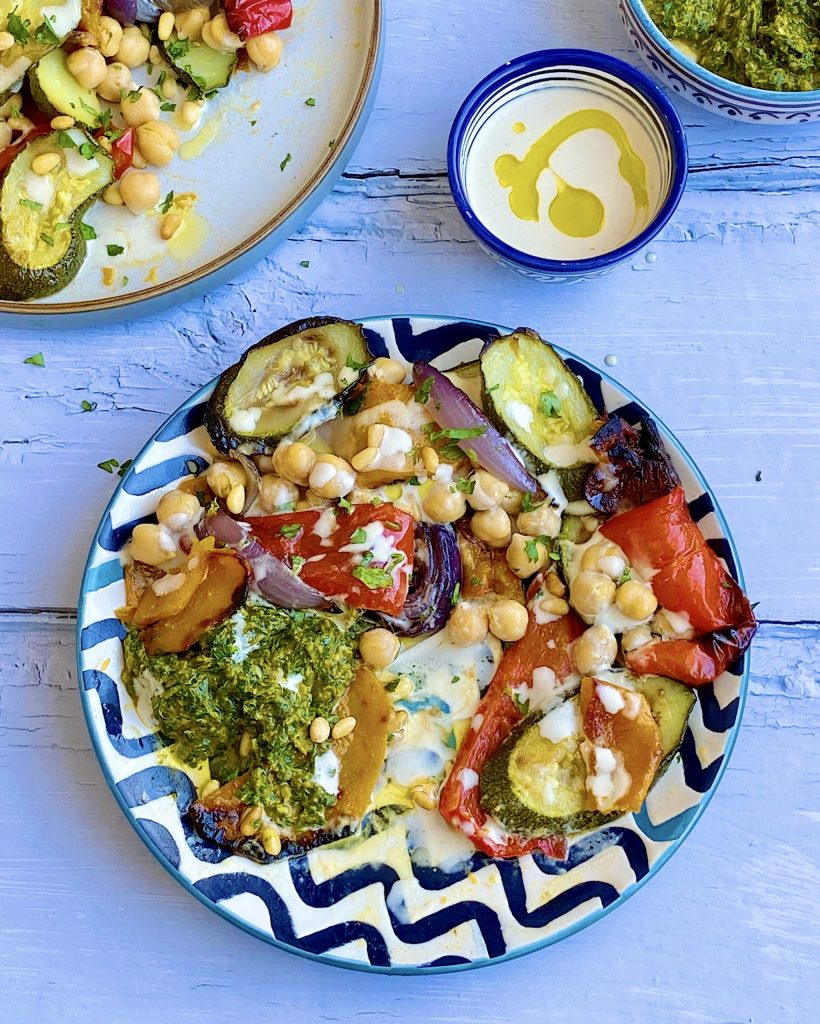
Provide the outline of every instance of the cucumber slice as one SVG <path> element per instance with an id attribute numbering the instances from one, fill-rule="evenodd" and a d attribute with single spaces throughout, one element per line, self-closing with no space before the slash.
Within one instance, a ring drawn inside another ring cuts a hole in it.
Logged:
<path id="1" fill-rule="evenodd" d="M 163 54 L 174 69 L 177 76 L 198 90 L 200 97 L 227 85 L 237 64 L 237 52 L 223 53 L 212 49 L 204 43 L 178 38 L 174 32 L 168 39 L 163 41 L 157 37 L 155 41 Z"/>
<path id="2" fill-rule="evenodd" d="M 79 85 L 68 69 L 66 53 L 61 49 L 54 49 L 39 61 L 28 73 L 29 85 L 32 98 L 39 109 L 50 118 L 60 114 L 66 114 L 87 127 L 95 128 L 100 124 L 101 108 L 96 93 Z"/>
<path id="3" fill-rule="evenodd" d="M 0 294 L 4 299 L 25 300 L 46 296 L 60 290 L 75 277 L 85 259 L 86 243 L 79 226 L 83 213 L 95 198 L 113 179 L 113 163 L 110 157 L 79 129 L 72 129 L 70 133 L 53 133 L 37 138 L 22 150 L 8 168 L 0 193 L 0 219 L 3 225 L 0 240 Z M 32 162 L 39 155 L 55 152 L 62 156 L 59 166 L 47 175 L 36 175 L 31 168 Z M 79 153 L 79 147 L 85 144 L 94 149 L 93 159 L 88 160 Z M 67 134 L 76 144 L 69 150 L 59 146 Z"/>
<path id="4" fill-rule="evenodd" d="M 536 474 L 557 466 L 565 473 L 562 482 L 576 495 L 588 468 L 572 448 L 589 438 L 595 431 L 599 418 L 597 410 L 577 378 L 553 349 L 531 330 L 521 328 L 511 335 L 489 341 L 483 348 L 480 360 L 483 383 L 484 411 L 500 431 L 522 448 L 529 469 Z M 561 446 L 561 460 L 557 452 L 549 453 L 556 446 Z"/>

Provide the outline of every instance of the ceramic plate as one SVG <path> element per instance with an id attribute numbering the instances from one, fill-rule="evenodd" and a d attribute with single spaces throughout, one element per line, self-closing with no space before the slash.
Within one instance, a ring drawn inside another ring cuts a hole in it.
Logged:
<path id="1" fill-rule="evenodd" d="M 112 792 L 139 836 L 169 872 L 203 903 L 252 934 L 282 949 L 339 966 L 385 972 L 412 973 L 464 969 L 500 962 L 549 945 L 597 921 L 643 885 L 681 844 L 713 795 L 735 740 L 747 687 L 748 655 L 715 682 L 699 689 L 680 754 L 649 795 L 642 811 L 572 841 L 567 862 L 554 862 L 537 853 L 505 862 L 465 849 L 443 822 L 439 840 L 423 853 L 410 856 L 400 817 L 390 829 L 366 841 L 366 863 L 352 864 L 350 856 L 326 847 L 263 867 L 199 839 L 183 816 L 195 794 L 194 779 L 161 761 L 161 738 L 147 733 L 120 681 L 123 628 L 113 614 L 124 602 L 123 575 L 118 554 L 136 523 L 149 520 L 161 494 L 196 467 L 205 468 L 203 414 L 213 383 L 204 387 L 167 420 L 137 457 L 109 503 L 95 537 L 82 584 L 78 618 L 78 662 L 83 704 L 95 749 Z M 363 320 L 373 354 L 428 359 L 443 369 L 476 357 L 482 340 L 511 329 L 468 321 L 401 317 Z M 708 541 L 742 585 L 736 554 L 725 520 L 702 475 L 677 440 L 659 423 L 664 441 L 686 489 L 690 509 Z M 647 409 L 610 377 L 569 353 L 562 352 L 595 401 L 634 423 Z"/>
<path id="2" fill-rule="evenodd" d="M 231 278 L 257 260 L 302 223 L 331 188 L 352 153 L 369 111 L 379 70 L 382 25 L 381 0 L 299 0 L 292 27 L 282 33 L 285 43 L 281 65 L 269 73 L 240 73 L 206 105 L 207 114 L 196 129 L 186 132 L 171 120 L 183 143 L 171 164 L 159 171 L 162 192 L 195 192 L 199 198 L 194 210 L 203 218 L 197 234 L 170 246 L 159 238 L 159 215 L 135 217 L 127 211 L 97 201 L 84 219 L 96 229 L 97 239 L 88 244 L 88 256 L 77 278 L 58 294 L 33 303 L 0 302 L 0 313 L 47 314 L 93 313 L 98 323 L 100 312 L 142 302 L 141 314 L 164 303 L 181 301 Z M 109 244 L 124 246 L 126 253 L 111 259 L 106 251 Z M 103 267 L 114 267 L 114 284 L 103 284 Z"/>

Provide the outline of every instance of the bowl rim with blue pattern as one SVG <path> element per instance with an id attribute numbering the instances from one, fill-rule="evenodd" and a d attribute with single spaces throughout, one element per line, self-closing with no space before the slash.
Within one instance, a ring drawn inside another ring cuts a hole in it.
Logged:
<path id="1" fill-rule="evenodd" d="M 711 71 L 692 59 L 669 39 L 658 27 L 649 14 L 642 0 L 620 0 L 621 4 L 630 9 L 641 28 L 662 53 L 672 62 L 678 65 L 706 86 L 752 105 L 761 104 L 785 108 L 820 104 L 820 90 L 784 91 L 759 88 L 732 81 Z"/>
<path id="2" fill-rule="evenodd" d="M 673 216 L 685 189 L 688 170 L 688 152 L 684 128 L 673 105 L 661 89 L 640 69 L 613 56 L 593 50 L 556 48 L 533 51 L 506 62 L 485 76 L 469 93 L 458 110 L 450 131 L 447 149 L 448 176 L 454 201 L 463 219 L 486 249 L 505 262 L 535 276 L 559 278 L 592 275 L 608 270 L 631 257 L 655 238 Z M 560 260 L 534 255 L 509 244 L 488 229 L 477 215 L 468 197 L 465 178 L 467 161 L 465 147 L 474 120 L 492 99 L 510 85 L 539 71 L 563 66 L 603 73 L 624 83 L 652 109 L 666 136 L 669 147 L 671 170 L 667 194 L 651 221 L 638 235 L 612 250 L 595 256 L 572 260 Z"/>
<path id="3" fill-rule="evenodd" d="M 152 499 L 191 472 L 190 458 L 205 466 L 203 455 L 178 450 L 172 459 L 158 462 L 153 457 L 165 443 L 184 442 L 201 427 L 203 407 L 217 380 L 201 388 L 166 419 L 136 457 L 108 503 L 94 537 L 79 594 L 76 641 L 79 685 L 86 724 L 107 785 L 140 839 L 165 868 L 195 898 L 234 925 L 280 949 L 324 964 L 377 973 L 424 974 L 466 970 L 514 959 L 558 942 L 600 920 L 641 888 L 680 847 L 703 814 L 724 773 L 740 728 L 751 666 L 748 650 L 728 674 L 732 699 L 721 705 L 711 684 L 697 689 L 693 713 L 701 717 L 703 737 L 719 736 L 722 744 L 712 761 L 703 766 L 690 720 L 680 760 L 684 785 L 696 799 L 682 811 L 656 823 L 644 807 L 638 816 L 628 816 L 571 845 L 569 870 L 536 854 L 504 862 L 477 852 L 451 875 L 446 867 L 412 867 L 414 879 L 436 896 L 436 905 L 469 876 L 475 878 L 469 896 L 407 925 L 390 911 L 389 894 L 396 882 L 383 862 L 341 872 L 329 881 L 314 881 L 309 854 L 278 862 L 288 873 L 288 891 L 277 892 L 258 865 L 251 873 L 245 860 L 222 852 L 221 858 L 208 860 L 181 826 L 185 803 L 195 792 L 188 776 L 161 766 L 157 759 L 158 736 L 127 738 L 124 734 L 119 681 L 106 676 L 107 659 L 92 667 L 95 648 L 119 642 L 123 629 L 112 615 L 123 599 L 118 552 L 137 520 L 125 521 L 116 512 L 137 496 Z M 710 542 L 742 587 L 745 583 L 734 541 L 719 504 L 692 457 L 657 416 L 606 372 L 556 346 L 598 401 L 618 398 L 617 412 L 633 422 L 647 413 L 654 418 L 688 492 L 698 492 L 689 502 L 694 519 L 716 536 Z M 465 318 L 407 315 L 360 318 L 374 354 L 401 354 L 405 358 L 438 359 L 452 352 L 448 364 L 460 362 L 467 343 L 511 332 L 508 327 Z M 616 874 L 575 884 L 530 910 L 523 868 L 539 879 L 571 879 L 572 871 L 594 869 L 610 851 L 626 859 L 629 879 L 619 891 Z M 455 953 L 424 962 L 394 961 L 390 948 L 415 951 L 421 942 L 445 940 L 465 920 L 476 923 L 486 955 L 471 958 Z M 373 884 L 378 882 L 393 934 L 384 934 L 355 918 L 333 923 L 331 908 L 361 897 L 368 910 L 374 905 Z M 504 896 L 500 908 L 524 926 L 543 932 L 531 941 L 509 945 L 491 902 Z M 258 896 L 268 914 L 268 929 L 222 903 L 234 896 Z M 330 925 L 299 935 L 293 927 L 291 911 L 305 907 L 327 913 Z M 177 839 L 159 822 L 139 816 L 141 807 L 170 810 L 167 820 L 179 826 Z M 365 942 L 367 958 L 361 959 L 332 952 L 358 938 Z M 214 874 L 196 880 L 179 865 L 196 850 L 196 874 L 215 864 Z M 151 761 L 143 770 L 117 778 L 118 762 Z M 497 873 L 503 885 L 479 885 L 484 870 Z M 578 916 L 575 912 L 593 899 L 601 905 Z M 692 785 L 686 771 L 685 758 L 691 758 Z M 549 930 L 567 914 L 569 922 Z"/>

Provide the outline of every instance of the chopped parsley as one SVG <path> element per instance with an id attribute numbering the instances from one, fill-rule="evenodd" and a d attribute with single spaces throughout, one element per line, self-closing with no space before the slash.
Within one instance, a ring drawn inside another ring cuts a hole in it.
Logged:
<path id="1" fill-rule="evenodd" d="M 632 575 L 631 570 L 629 566 L 624 568 L 624 569 L 618 581 L 619 586 L 632 579 Z"/>
<path id="2" fill-rule="evenodd" d="M 350 537 L 350 543 L 355 544 L 360 544 L 366 542 L 367 538 L 366 530 L 360 527 L 353 531 Z"/>
<path id="3" fill-rule="evenodd" d="M 475 480 L 471 480 L 465 477 L 458 480 L 456 484 L 456 490 L 462 493 L 469 494 L 473 494 L 475 487 Z"/>
<path id="4" fill-rule="evenodd" d="M 65 131 L 60 131 L 57 135 L 57 142 L 60 147 L 65 149 L 76 148 L 76 141 Z"/>
<path id="5" fill-rule="evenodd" d="M 132 464 L 133 460 L 132 459 L 128 459 L 121 464 L 117 472 L 119 477 L 123 477 Z"/>
<path id="6" fill-rule="evenodd" d="M 422 404 L 426 404 L 430 397 L 431 390 L 434 380 L 432 375 L 424 379 L 421 384 L 417 387 L 414 397 L 416 402 Z"/>
<path id="7" fill-rule="evenodd" d="M 313 97 L 309 97 L 309 98 L 305 100 L 305 105 L 311 107 L 315 107 L 316 103 L 316 99 Z"/>
<path id="8" fill-rule="evenodd" d="M 419 478 L 413 474 L 407 481 L 408 485 L 413 486 L 419 486 L 420 484 Z"/>
<path id="9" fill-rule="evenodd" d="M 543 392 L 539 398 L 538 407 L 540 412 L 547 418 L 560 418 L 561 403 L 554 391 L 549 390 Z"/>
<path id="10" fill-rule="evenodd" d="M 40 367 L 45 367 L 45 359 L 43 353 L 40 352 L 28 357 L 24 361 L 25 364 L 34 365 Z"/>
<path id="11" fill-rule="evenodd" d="M 97 407 L 97 402 L 92 402 L 86 399 L 83 399 L 81 404 L 81 408 L 83 413 L 89 413 L 94 411 Z"/>
<path id="12" fill-rule="evenodd" d="M 24 197 L 19 200 L 19 205 L 37 211 L 42 209 L 42 203 L 40 203 Z"/>
<path id="13" fill-rule="evenodd" d="M 29 29 L 31 24 L 30 19 L 22 20 L 17 13 L 17 7 L 8 15 L 7 26 L 7 30 L 18 44 L 22 46 L 26 44 L 30 37 Z"/>
<path id="14" fill-rule="evenodd" d="M 352 512 L 352 506 L 350 501 L 343 497 L 338 499 L 338 506 L 343 509 L 349 514 Z"/>
<path id="15" fill-rule="evenodd" d="M 60 44 L 61 40 L 53 28 L 50 19 L 47 15 L 43 22 L 35 31 L 34 36 L 36 40 L 42 44 L 56 47 Z"/>
<path id="16" fill-rule="evenodd" d="M 755 475 L 755 481 L 757 482 L 761 482 L 763 477 L 762 472 L 761 470 L 758 470 Z"/>
<path id="17" fill-rule="evenodd" d="M 309 268 L 310 266 L 310 261 L 308 260 L 302 260 L 299 265 L 304 268 Z"/>
<path id="18" fill-rule="evenodd" d="M 291 560 L 291 569 L 294 574 L 298 575 L 302 567 L 306 560 L 304 557 L 298 555 L 294 555 Z"/>
<path id="19" fill-rule="evenodd" d="M 480 436 L 486 433 L 488 427 L 484 426 L 474 426 L 476 427 L 453 428 L 448 428 L 437 431 L 430 432 L 430 440 L 434 442 L 440 439 L 444 438 L 452 440 L 461 440 Z"/>
<path id="20" fill-rule="evenodd" d="M 124 247 L 119 245 L 113 244 L 107 244 L 106 249 L 107 253 L 111 258 L 124 253 Z"/>
<path id="21" fill-rule="evenodd" d="M 544 502 L 534 502 L 530 492 L 525 492 L 524 496 L 522 500 L 521 509 L 524 512 L 531 512 L 541 507 Z"/>
<path id="22" fill-rule="evenodd" d="M 280 163 L 280 171 L 284 171 L 287 165 L 292 161 L 292 155 L 289 151 L 284 158 Z"/>
<path id="23" fill-rule="evenodd" d="M 176 110 L 176 104 L 168 101 L 161 103 L 160 107 L 161 111 L 168 112 L 172 112 Z"/>
<path id="24" fill-rule="evenodd" d="M 525 549 L 528 559 L 533 562 L 539 562 L 538 544 L 544 545 L 547 544 L 549 539 L 546 536 L 543 535 L 531 538 L 525 543 Z"/>
<path id="25" fill-rule="evenodd" d="M 457 582 L 454 588 L 451 598 L 451 605 L 454 606 L 459 602 L 461 594 L 461 583 Z"/>
<path id="26" fill-rule="evenodd" d="M 368 361 L 362 362 L 356 361 L 351 354 L 348 353 L 345 366 L 355 371 L 359 371 L 363 369 L 368 365 Z"/>
<path id="27" fill-rule="evenodd" d="M 166 41 L 164 48 L 169 58 L 175 62 L 180 58 L 184 56 L 189 52 L 191 45 L 188 39 L 176 39 Z"/>
<path id="28" fill-rule="evenodd" d="M 280 526 L 279 534 L 288 539 L 295 539 L 302 531 L 302 525 L 297 523 Z"/>
<path id="29" fill-rule="evenodd" d="M 160 206 L 160 211 L 164 214 L 169 213 L 174 201 L 174 191 L 170 190 L 166 195 Z"/>
<path id="30" fill-rule="evenodd" d="M 82 238 L 86 240 L 93 240 L 97 238 L 97 234 L 93 226 L 80 221 L 79 230 Z"/>
<path id="31" fill-rule="evenodd" d="M 470 584 L 473 586 L 478 586 L 480 583 L 480 576 L 473 574 L 470 578 Z"/>
<path id="32" fill-rule="evenodd" d="M 46 244 L 53 247 L 54 241 L 52 236 L 45 233 L 46 232 L 41 232 L 39 238 Z"/>
<path id="33" fill-rule="evenodd" d="M 352 575 L 361 581 L 371 590 L 385 589 L 394 585 L 393 571 L 404 559 L 403 553 L 397 553 L 392 556 L 388 567 L 368 567 L 363 564 L 353 569 Z"/>
<path id="34" fill-rule="evenodd" d="M 89 140 L 87 140 L 79 146 L 79 153 L 87 160 L 92 160 L 95 156 L 99 149 L 98 145 Z"/>
<path id="35" fill-rule="evenodd" d="M 114 469 L 119 466 L 118 460 L 111 458 L 97 464 L 98 468 L 99 468 L 110 474 L 113 474 Z"/>
<path id="36" fill-rule="evenodd" d="M 451 685 L 453 685 L 459 682 L 460 678 L 458 675 L 454 675 L 451 679 Z"/>

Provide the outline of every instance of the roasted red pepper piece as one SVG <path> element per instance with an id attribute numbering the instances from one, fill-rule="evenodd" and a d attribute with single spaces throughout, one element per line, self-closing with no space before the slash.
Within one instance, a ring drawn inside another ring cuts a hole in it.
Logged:
<path id="1" fill-rule="evenodd" d="M 111 155 L 114 165 L 114 178 L 119 179 L 131 166 L 133 161 L 135 132 L 133 128 L 128 128 L 119 137 L 112 141 L 111 150 Z"/>
<path id="2" fill-rule="evenodd" d="M 440 795 L 439 810 L 446 821 L 461 831 L 483 852 L 496 857 L 515 857 L 538 850 L 556 859 L 566 858 L 567 843 L 564 836 L 528 837 L 499 833 L 498 825 L 487 828 L 487 816 L 480 804 L 480 784 L 476 781 L 487 762 L 524 715 L 512 693 L 513 688 L 532 678 L 533 670 L 540 666 L 551 668 L 560 682 L 573 672 L 568 646 L 584 632 L 585 626 L 572 612 L 551 622 L 539 624 L 532 614 L 526 635 L 507 649 L 497 671 L 476 711 L 477 728 L 471 727 L 465 736 Z M 538 576 L 529 590 L 531 596 L 542 583 Z"/>
<path id="3" fill-rule="evenodd" d="M 229 28 L 243 40 L 251 39 L 268 32 L 287 28 L 291 25 L 293 12 L 291 0 L 224 0 L 224 11 Z"/>
<path id="4" fill-rule="evenodd" d="M 683 489 L 680 485 L 663 497 L 616 516 L 602 525 L 601 532 L 622 548 L 631 563 L 641 572 L 650 571 L 652 588 L 661 606 L 672 612 L 685 614 L 699 640 L 662 640 L 641 647 L 626 656 L 628 668 L 642 674 L 653 673 L 668 675 L 694 687 L 714 680 L 746 650 L 756 630 L 756 622 L 748 599 L 734 579 L 729 575 L 690 516 Z"/>
<path id="5" fill-rule="evenodd" d="M 341 508 L 314 509 L 249 519 L 248 524 L 261 544 L 287 565 L 296 567 L 301 580 L 325 595 L 339 599 L 353 607 L 379 611 L 394 615 L 400 612 L 406 599 L 412 574 L 414 543 L 413 519 L 409 514 L 390 504 L 375 505 L 354 505 L 348 513 Z M 404 557 L 391 567 L 391 550 Z M 360 551 L 340 550 L 351 544 Z M 368 559 L 367 550 L 373 550 L 373 557 Z M 381 529 L 373 529 L 372 524 L 380 524 Z M 369 537 L 365 541 L 361 535 L 369 533 Z"/>

